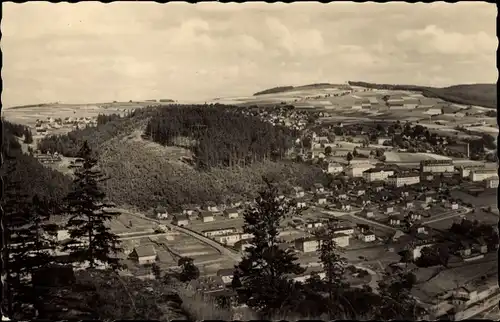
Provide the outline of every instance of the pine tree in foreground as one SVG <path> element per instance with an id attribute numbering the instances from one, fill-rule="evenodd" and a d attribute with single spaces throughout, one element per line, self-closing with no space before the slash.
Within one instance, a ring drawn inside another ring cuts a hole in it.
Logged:
<path id="1" fill-rule="evenodd" d="M 326 303 L 329 319 L 341 318 L 338 314 L 354 313 L 350 304 L 343 295 L 345 291 L 349 289 L 349 284 L 344 281 L 347 263 L 346 259 L 341 256 L 341 250 L 335 241 L 335 228 L 337 228 L 337 220 L 330 219 L 325 228 L 321 228 L 313 234 L 318 240 L 319 245 L 318 250 L 319 258 L 325 272 L 324 289 L 328 295 L 328 299 Z"/>
<path id="2" fill-rule="evenodd" d="M 296 290 L 295 284 L 290 278 L 290 274 L 301 274 L 304 270 L 297 262 L 297 257 L 289 250 L 279 249 L 279 226 L 285 216 L 294 210 L 290 203 L 279 199 L 276 186 L 265 180 L 267 188 L 259 193 L 259 197 L 255 201 L 255 205 L 246 210 L 244 217 L 245 222 L 243 232 L 254 235 L 242 260 L 236 267 L 238 278 L 242 285 L 237 288 L 239 299 L 255 310 L 263 316 L 269 317 L 275 314 L 283 313 L 292 307 Z"/>
<path id="3" fill-rule="evenodd" d="M 97 169 L 97 160 L 93 155 L 88 143 L 84 142 L 74 166 L 74 179 L 72 188 L 66 199 L 66 212 L 70 215 L 66 227 L 71 239 L 63 245 L 63 250 L 68 252 L 71 260 L 81 263 L 87 263 L 92 269 L 101 264 L 109 265 L 113 269 L 119 268 L 119 261 L 117 254 L 121 249 L 119 240 L 117 235 L 111 232 L 109 222 L 121 214 L 117 212 L 109 210 L 112 206 L 105 202 L 105 194 L 99 184 L 106 180 L 101 171 Z"/>

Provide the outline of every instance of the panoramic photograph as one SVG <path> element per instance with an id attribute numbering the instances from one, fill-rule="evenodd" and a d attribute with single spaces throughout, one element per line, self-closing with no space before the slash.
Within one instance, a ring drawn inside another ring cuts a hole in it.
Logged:
<path id="1" fill-rule="evenodd" d="M 1 321 L 26 320 L 289 320 L 499 320 L 498 248 L 497 79 L 496 4 L 481 2 L 388 3 L 318 2 L 272 3 L 170 2 L 117 2 L 106 4 L 98 2 L 62 3 L 36 2 L 2 3 L 1 41 L 3 86 L 1 96 L 2 145 L 1 250 Z"/>

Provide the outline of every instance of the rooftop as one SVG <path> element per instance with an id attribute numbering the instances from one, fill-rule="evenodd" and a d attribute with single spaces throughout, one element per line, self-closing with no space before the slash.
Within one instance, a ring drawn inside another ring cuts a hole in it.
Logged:
<path id="1" fill-rule="evenodd" d="M 136 249 L 134 249 L 138 257 L 143 257 L 156 256 L 156 251 L 154 247 L 154 245 L 150 244 L 148 245 L 141 245 L 134 248 Z"/>

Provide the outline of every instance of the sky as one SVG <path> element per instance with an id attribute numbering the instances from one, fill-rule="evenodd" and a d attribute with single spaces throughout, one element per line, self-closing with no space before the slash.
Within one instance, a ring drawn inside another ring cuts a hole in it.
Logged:
<path id="1" fill-rule="evenodd" d="M 96 2 L 65 3 L 27 2 L 22 4 L 2 3 L 3 10 L 1 47 L 3 54 L 2 78 L 3 82 L 2 103 L 6 106 L 54 102 L 83 103 L 171 98 L 178 100 L 210 100 L 217 97 L 249 96 L 258 91 L 276 86 L 299 85 L 322 82 L 343 83 L 348 80 L 438 86 L 471 83 L 497 83 L 496 53 L 498 42 L 496 35 L 496 5 L 477 1 L 451 4 L 440 2 L 428 4 L 387 3 L 383 4 L 338 2 L 326 4 L 312 2 L 224 4 L 220 3 L 171 3 L 167 4 L 123 2 L 107 4 Z"/>

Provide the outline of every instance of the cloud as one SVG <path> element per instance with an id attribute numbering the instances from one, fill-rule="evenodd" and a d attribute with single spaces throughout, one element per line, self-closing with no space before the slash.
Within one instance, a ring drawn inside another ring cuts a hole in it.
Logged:
<path id="1" fill-rule="evenodd" d="M 498 44 L 497 37 L 490 35 L 483 31 L 466 34 L 455 32 L 446 31 L 435 25 L 427 25 L 424 29 L 416 30 L 404 30 L 397 35 L 397 39 L 402 45 L 416 50 L 424 54 L 433 53 L 448 55 L 474 55 L 495 52 Z"/>
<path id="2" fill-rule="evenodd" d="M 319 3 L 315 2 L 222 4 L 218 3 L 171 3 L 167 4 L 123 2 L 104 4 L 96 2 L 75 4 L 59 3 L 28 2 L 23 4 L 6 3 L 2 5 L 5 13 L 2 20 L 3 79 L 4 83 L 3 103 L 7 105 L 26 104 L 43 101 L 84 102 L 152 98 L 156 95 L 178 99 L 202 100 L 229 95 L 246 95 L 264 88 L 282 85 L 296 85 L 313 82 L 338 82 L 355 79 L 379 82 L 432 84 L 450 83 L 495 82 L 497 78 L 496 61 L 496 13 L 494 5 L 483 3 L 432 4 Z"/>

